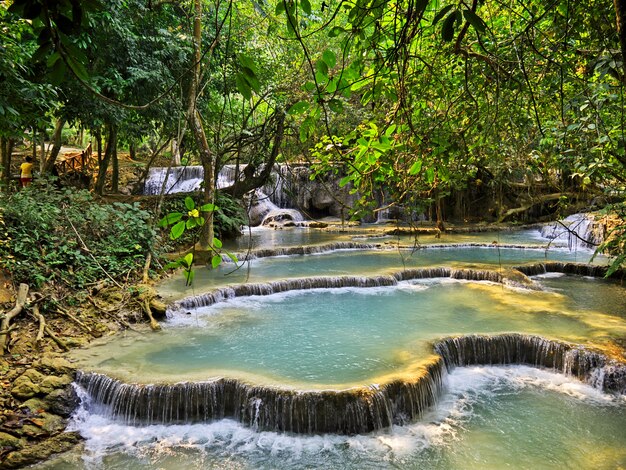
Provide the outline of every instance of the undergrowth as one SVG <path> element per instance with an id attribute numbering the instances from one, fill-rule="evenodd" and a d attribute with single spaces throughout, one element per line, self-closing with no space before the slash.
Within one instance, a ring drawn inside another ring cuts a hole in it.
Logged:
<path id="1" fill-rule="evenodd" d="M 24 282 L 36 288 L 48 283 L 56 283 L 78 290 L 108 277 L 124 281 L 140 275 L 147 255 L 153 247 L 156 235 L 150 224 L 151 214 L 140 208 L 139 204 L 100 204 L 85 190 L 57 189 L 52 186 L 35 184 L 11 195 L 0 194 L 0 212 L 3 223 L 0 227 L 0 267 L 6 269 L 17 283 Z"/>

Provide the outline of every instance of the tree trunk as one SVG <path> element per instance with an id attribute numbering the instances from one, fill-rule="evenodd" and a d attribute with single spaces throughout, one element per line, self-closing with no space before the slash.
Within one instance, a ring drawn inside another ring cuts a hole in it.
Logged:
<path id="1" fill-rule="evenodd" d="M 616 18 L 617 30 L 620 46 L 622 57 L 622 82 L 626 85 L 626 0 L 614 0 L 614 5 L 616 13 Z"/>
<path id="2" fill-rule="evenodd" d="M 136 160 L 136 143 L 133 141 L 132 140 L 129 144 L 129 151 L 130 159 L 132 160 Z"/>
<path id="3" fill-rule="evenodd" d="M 33 127 L 32 138 L 32 154 L 33 162 L 37 162 L 37 129 Z"/>
<path id="4" fill-rule="evenodd" d="M 204 171 L 204 191 L 203 204 L 214 203 L 215 195 L 214 168 L 214 156 L 210 149 L 200 114 L 196 107 L 196 102 L 198 97 L 200 73 L 202 25 L 202 0 L 194 0 L 194 27 L 193 31 L 194 61 L 189 92 L 187 117 L 197 146 Z M 205 223 L 202 228 L 198 243 L 198 249 L 207 250 L 213 245 L 213 212 L 203 212 L 202 215 L 205 219 Z"/>
<path id="5" fill-rule="evenodd" d="M 117 194 L 119 191 L 119 163 L 117 151 L 117 143 L 116 140 L 113 144 L 112 155 L 112 193 Z"/>
<path id="6" fill-rule="evenodd" d="M 11 176 L 11 156 L 9 152 L 9 139 L 4 137 L 0 137 L 0 146 L 1 162 L 0 164 L 2 172 L 2 179 L 5 184 L 5 189 L 7 193 L 9 192 Z"/>
<path id="7" fill-rule="evenodd" d="M 98 163 L 99 165 L 103 158 L 102 151 L 102 135 L 100 127 L 98 127 L 98 129 L 94 131 L 94 134 L 96 139 L 97 151 L 97 155 Z"/>
<path id="8" fill-rule="evenodd" d="M 111 124 L 107 126 L 108 128 L 108 135 L 104 155 L 102 159 L 99 159 L 99 165 L 97 178 L 95 186 L 95 193 L 101 196 L 103 195 L 107 172 L 110 160 L 115 150 L 117 139 L 117 132 L 115 124 Z"/>
<path id="9" fill-rule="evenodd" d="M 41 174 L 51 174 L 62 145 L 62 130 L 64 126 L 65 122 L 65 118 L 59 118 L 56 124 L 55 129 L 52 140 L 53 140 L 53 146 L 50 153 L 46 158 L 45 163 L 41 169 Z"/>

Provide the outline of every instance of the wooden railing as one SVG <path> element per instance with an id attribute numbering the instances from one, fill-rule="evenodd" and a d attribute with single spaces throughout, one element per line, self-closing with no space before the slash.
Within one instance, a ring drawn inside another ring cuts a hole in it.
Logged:
<path id="1" fill-rule="evenodd" d="M 58 159 L 55 165 L 59 175 L 62 175 L 70 173 L 81 173 L 85 174 L 93 172 L 94 168 L 97 167 L 97 162 L 92 155 L 92 147 L 91 143 L 82 152 L 67 153 L 62 157 Z"/>

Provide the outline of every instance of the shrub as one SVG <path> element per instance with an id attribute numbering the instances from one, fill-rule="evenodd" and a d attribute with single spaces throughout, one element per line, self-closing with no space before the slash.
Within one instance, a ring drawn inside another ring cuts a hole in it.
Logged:
<path id="1" fill-rule="evenodd" d="M 34 184 L 12 195 L 0 195 L 1 217 L 4 221 L 4 229 L 0 231 L 0 266 L 10 272 L 16 282 L 25 282 L 37 288 L 48 282 L 63 283 L 74 288 L 80 288 L 109 276 L 122 280 L 141 272 L 147 254 L 154 244 L 155 232 L 150 226 L 150 214 L 140 208 L 138 204 L 101 204 L 95 201 L 89 192 L 70 189 L 59 190 L 48 186 Z"/>

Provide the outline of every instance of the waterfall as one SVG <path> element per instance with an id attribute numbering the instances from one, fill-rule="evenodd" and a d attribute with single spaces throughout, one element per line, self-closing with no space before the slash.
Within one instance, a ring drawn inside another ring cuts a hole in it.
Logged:
<path id="1" fill-rule="evenodd" d="M 569 216 L 561 221 L 546 225 L 541 230 L 541 236 L 556 242 L 565 242 L 571 251 L 580 248 L 587 249 L 593 249 L 601 243 L 604 239 L 604 225 L 596 221 L 595 217 L 590 214 L 580 213 Z"/>
<path id="2" fill-rule="evenodd" d="M 170 170 L 165 190 L 166 194 L 182 192 L 190 192 L 199 190 L 203 179 L 203 168 L 200 166 L 172 166 Z M 156 195 L 160 194 L 162 186 L 167 174 L 168 167 L 156 167 L 150 169 L 144 188 L 144 195 Z"/>
<path id="3" fill-rule="evenodd" d="M 626 364 L 617 362 L 598 352 L 591 351 L 580 345 L 546 339 L 539 336 L 512 333 L 492 336 L 486 335 L 470 335 L 443 339 L 434 345 L 435 352 L 441 356 L 448 369 L 458 366 L 520 364 L 546 368 L 575 377 L 606 392 L 626 393 Z"/>
<path id="4" fill-rule="evenodd" d="M 521 364 L 550 369 L 580 379 L 605 392 L 626 394 L 626 365 L 580 345 L 546 339 L 538 336 L 511 333 L 499 335 L 473 335 L 445 338 L 433 344 L 434 351 L 438 356 L 429 360 L 414 373 L 385 383 L 339 390 L 298 390 L 248 384 L 235 379 L 221 378 L 199 382 L 185 382 L 170 384 L 134 384 L 124 383 L 102 374 L 77 372 L 76 382 L 89 396 L 88 408 L 93 412 L 131 425 L 174 424 L 204 422 L 226 418 L 231 418 L 259 430 L 313 434 L 317 433 L 358 434 L 412 422 L 435 404 L 442 391 L 444 372 L 456 366 Z"/>
<path id="5" fill-rule="evenodd" d="M 191 192 L 200 190 L 204 173 L 202 166 L 176 166 L 169 169 L 169 177 L 167 167 L 159 167 L 151 168 L 144 186 L 144 195 L 159 195 L 167 175 L 167 181 L 165 189 L 166 194 L 185 192 Z M 305 219 L 299 211 L 283 206 L 276 205 L 269 196 L 259 189 L 253 193 L 250 214 L 250 225 L 277 226 L 284 226 L 301 222 Z M 221 170 L 217 178 L 216 186 L 220 188 L 227 187 L 233 183 L 236 175 L 236 165 L 225 165 Z M 281 185 L 273 190 L 282 198 Z M 244 165 L 238 167 L 243 171 Z"/>
<path id="6" fill-rule="evenodd" d="M 96 412 L 115 418 L 132 425 L 171 424 L 203 422 L 230 417 L 256 429 L 310 434 L 319 433 L 354 434 L 368 432 L 415 420 L 434 404 L 441 392 L 443 375 L 443 362 L 439 357 L 430 362 L 416 375 L 392 381 L 386 384 L 340 390 L 300 391 L 270 387 L 249 385 L 234 379 L 222 378 L 206 382 L 166 384 L 126 384 L 101 374 L 79 372 L 75 382 L 86 390 L 91 400 L 90 407 Z"/>

